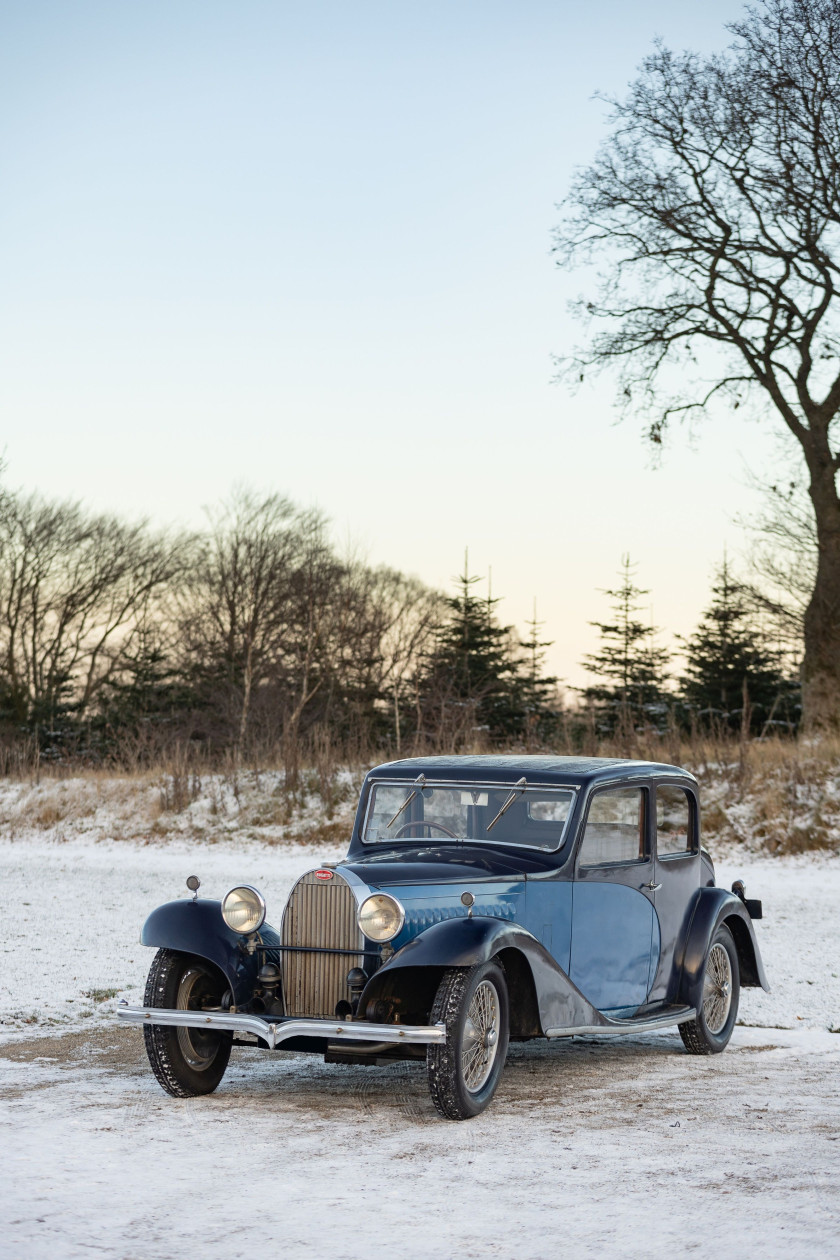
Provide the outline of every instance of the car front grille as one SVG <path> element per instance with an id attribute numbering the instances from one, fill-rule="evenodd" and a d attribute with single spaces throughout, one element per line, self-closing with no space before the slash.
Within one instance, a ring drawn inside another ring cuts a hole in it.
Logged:
<path id="1" fill-rule="evenodd" d="M 357 924 L 355 899 L 347 882 L 335 872 L 329 880 L 318 879 L 313 871 L 301 878 L 292 890 L 283 917 L 281 934 L 283 947 L 283 981 L 286 1015 L 331 1018 L 339 1001 L 351 999 L 345 976 L 351 968 L 363 965 L 364 942 Z M 318 952 L 323 950 L 346 951 L 341 953 Z"/>

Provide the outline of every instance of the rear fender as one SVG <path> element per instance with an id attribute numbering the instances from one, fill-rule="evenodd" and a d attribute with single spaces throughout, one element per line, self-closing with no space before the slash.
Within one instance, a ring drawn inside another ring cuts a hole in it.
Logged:
<path id="1" fill-rule="evenodd" d="M 452 968 L 466 968 L 498 958 L 510 979 L 511 1031 L 514 1036 L 537 1036 L 549 1029 L 602 1025 L 606 1022 L 534 936 L 511 922 L 483 917 L 460 917 L 435 924 L 411 940 L 374 974 L 363 992 L 359 1009 L 364 1019 L 387 1020 L 389 1003 L 402 1012 L 429 1012 L 443 971 Z"/>
<path id="2" fill-rule="evenodd" d="M 220 901 L 206 899 L 172 901 L 161 905 L 150 914 L 143 926 L 140 939 L 142 945 L 170 949 L 198 956 L 215 965 L 229 981 L 235 1006 L 243 1005 L 251 998 L 259 969 L 266 956 L 260 952 L 248 953 L 242 936 L 230 930 L 223 921 Z M 280 938 L 270 926 L 264 924 L 258 935 L 262 944 L 280 944 Z"/>
<path id="3" fill-rule="evenodd" d="M 741 985 L 745 987 L 760 987 L 769 992 L 769 988 L 750 916 L 742 900 L 734 894 L 722 888 L 709 887 L 698 890 L 681 961 L 680 1001 L 699 1010 L 702 1004 L 702 988 L 705 960 L 715 933 L 722 924 L 732 932 L 738 955 Z"/>

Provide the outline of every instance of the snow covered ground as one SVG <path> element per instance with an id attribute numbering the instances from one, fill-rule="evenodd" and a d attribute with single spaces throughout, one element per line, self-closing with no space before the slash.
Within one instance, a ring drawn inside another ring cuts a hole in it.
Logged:
<path id="1" fill-rule="evenodd" d="M 208 896 L 241 881 L 260 886 L 276 916 L 295 877 L 319 861 L 340 856 L 340 848 L 270 845 L 232 835 L 208 846 L 180 838 L 164 845 L 27 838 L 0 842 L 0 1108 L 4 1135 L 0 1177 L 0 1256 L 60 1259 L 95 1255 L 122 1260 L 160 1260 L 184 1253 L 229 1260 L 269 1248 L 283 1255 L 350 1259 L 395 1251 L 405 1260 L 451 1257 L 662 1256 L 678 1253 L 777 1257 L 840 1255 L 840 1031 L 840 860 L 756 858 L 718 864 L 720 884 L 740 875 L 766 908 L 757 929 L 773 993 L 744 992 L 740 1025 L 726 1054 L 707 1060 L 687 1057 L 676 1034 L 513 1047 L 497 1098 L 486 1114 L 462 1125 L 441 1121 L 428 1098 L 422 1065 L 348 1069 L 309 1057 L 238 1050 L 217 1094 L 181 1103 L 164 1095 L 148 1071 L 138 1030 L 113 1026 L 113 1007 L 120 996 L 138 999 L 152 953 L 137 944 L 139 925 L 154 904 L 186 893 L 183 880 L 196 872 Z"/>

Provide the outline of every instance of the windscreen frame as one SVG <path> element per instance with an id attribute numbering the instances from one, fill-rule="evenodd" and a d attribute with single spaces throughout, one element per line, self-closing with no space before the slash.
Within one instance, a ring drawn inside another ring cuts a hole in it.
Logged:
<path id="1" fill-rule="evenodd" d="M 419 786 L 416 779 L 383 777 L 369 780 L 364 816 L 360 830 L 360 842 L 366 849 L 385 848 L 392 846 L 427 844 L 496 846 L 504 848 L 518 848 L 545 854 L 558 853 L 565 845 L 569 837 L 569 826 L 574 813 L 580 784 L 562 783 L 529 782 L 520 790 L 515 781 L 427 779 Z M 442 834 L 368 840 L 366 836 L 373 808 L 375 790 L 379 787 L 403 787 L 408 793 L 413 789 L 448 789 L 475 792 L 484 790 L 508 793 L 521 790 L 526 796 L 529 792 L 568 793 L 570 797 L 568 812 L 561 826 L 558 842 L 552 848 L 505 839 L 494 839 L 492 835 L 482 838 L 475 837 L 452 839 Z"/>

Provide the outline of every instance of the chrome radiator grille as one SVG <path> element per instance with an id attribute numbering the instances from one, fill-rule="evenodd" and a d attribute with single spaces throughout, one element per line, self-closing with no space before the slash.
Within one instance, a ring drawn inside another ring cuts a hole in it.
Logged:
<path id="1" fill-rule="evenodd" d="M 295 947 L 283 952 L 283 981 L 286 1015 L 332 1018 L 339 1000 L 351 1000 L 345 977 L 351 968 L 363 965 L 363 939 L 356 921 L 356 902 L 350 887 L 340 875 L 334 873 L 331 880 L 322 881 L 311 871 L 299 880 L 292 891 L 284 913 L 281 933 L 283 946 Z M 316 952 L 325 949 L 349 951 L 335 954 Z"/>

